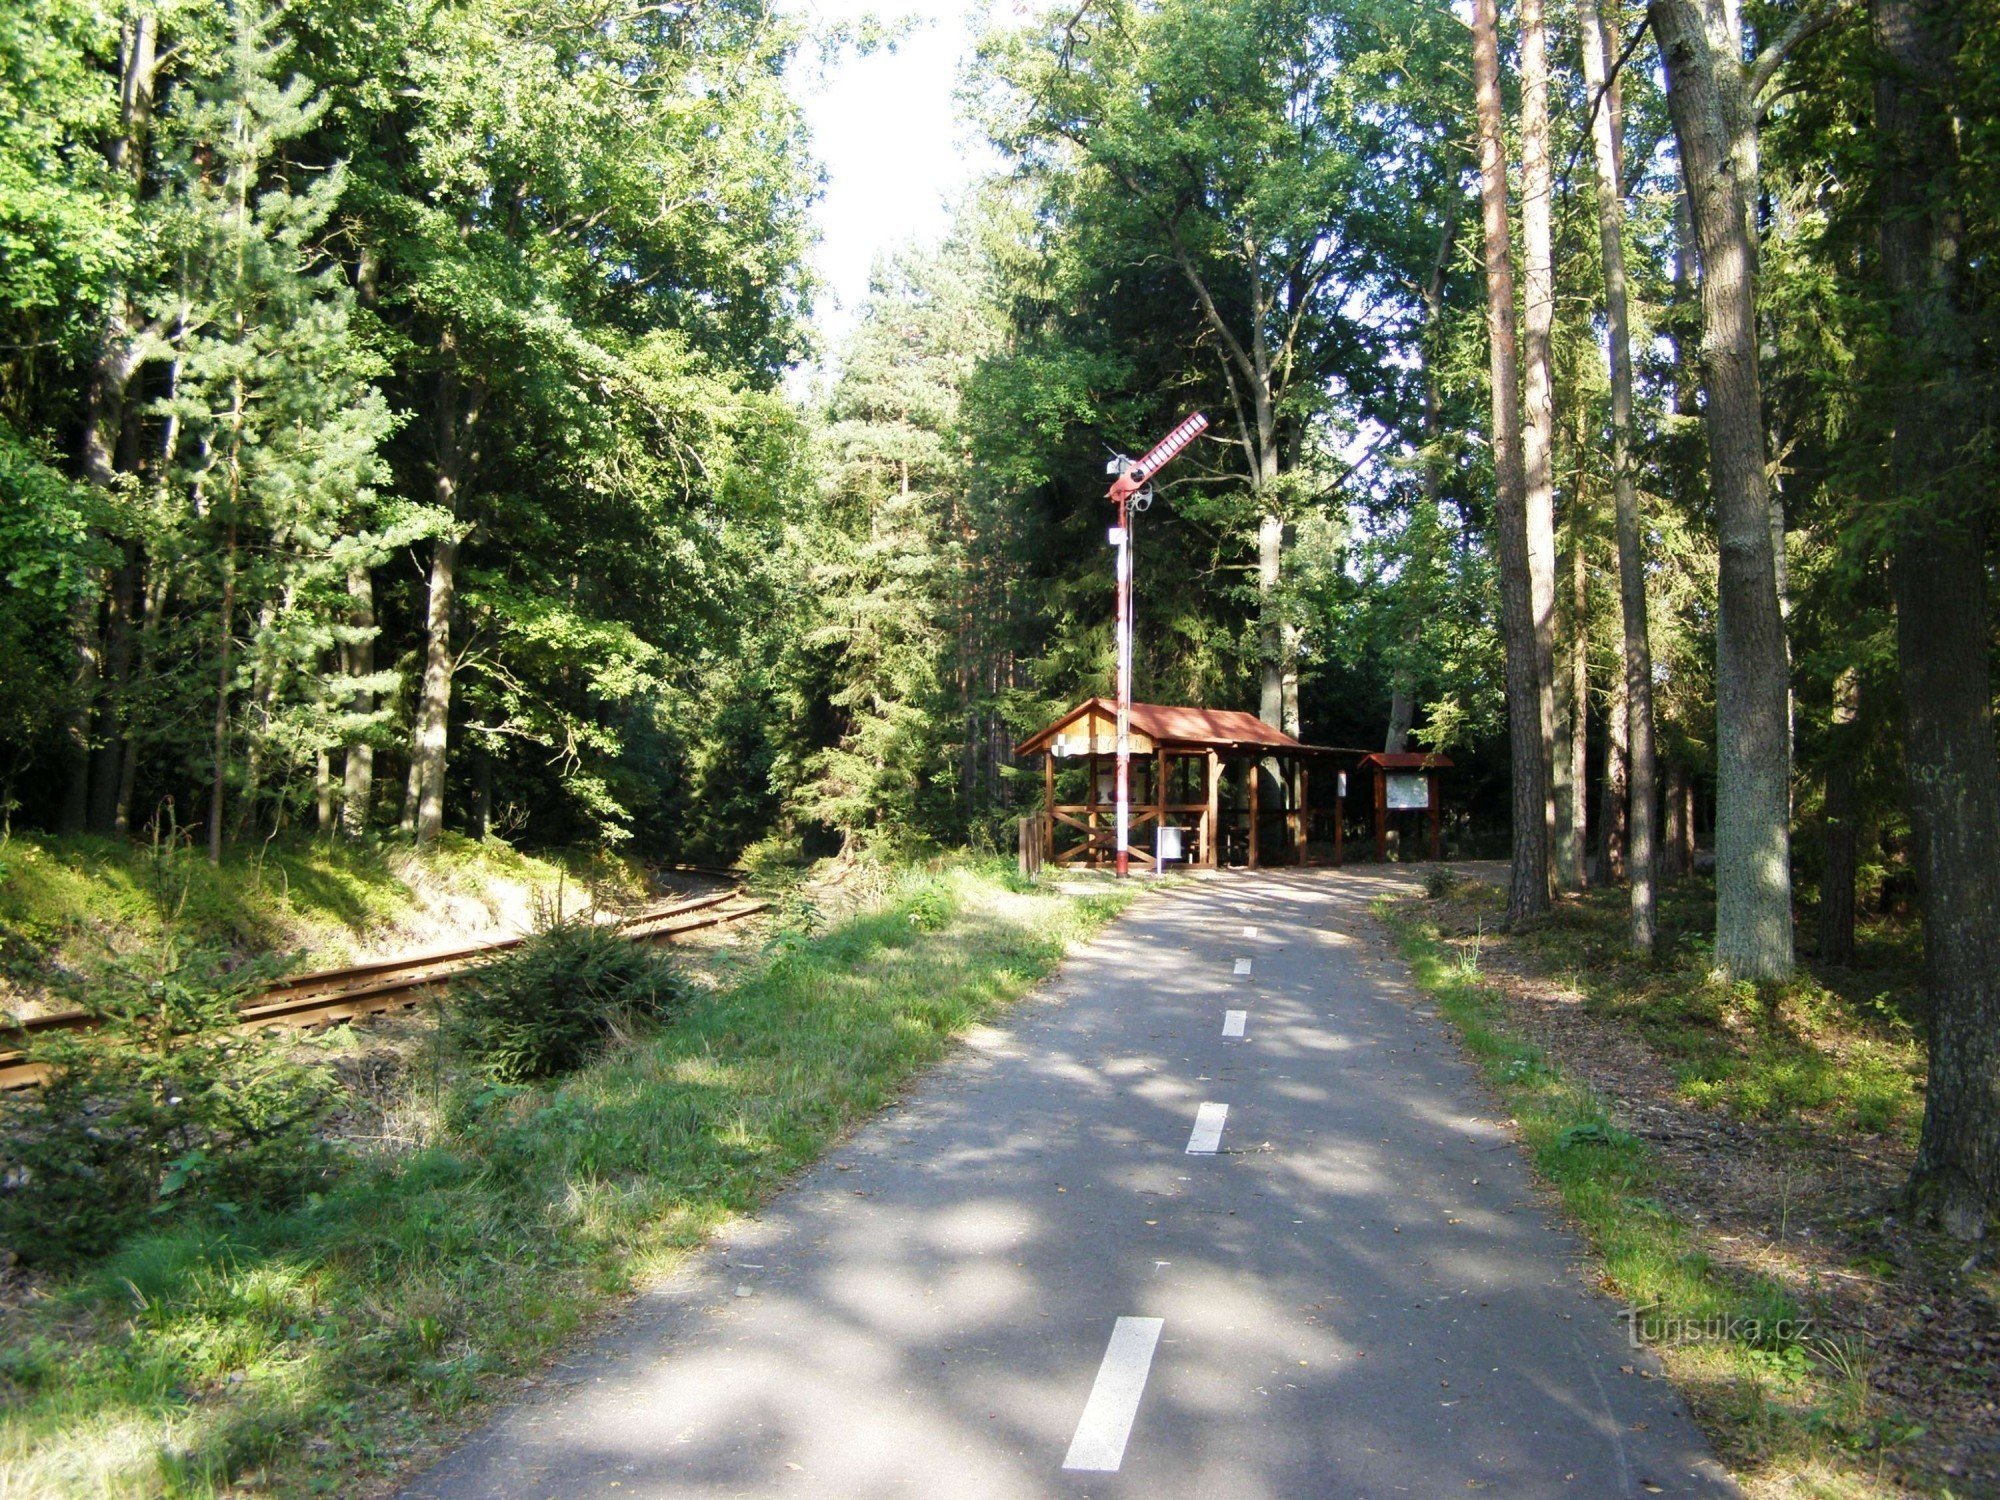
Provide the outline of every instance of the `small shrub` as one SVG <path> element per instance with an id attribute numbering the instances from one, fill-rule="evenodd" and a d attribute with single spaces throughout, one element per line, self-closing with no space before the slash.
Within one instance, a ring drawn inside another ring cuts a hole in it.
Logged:
<path id="1" fill-rule="evenodd" d="M 220 951 L 177 940 L 148 956 L 109 965 L 91 986 L 84 1003 L 98 1021 L 91 1031 L 51 1034 L 35 1042 L 29 1056 L 50 1068 L 49 1082 L 7 1105 L 0 1163 L 0 1242 L 31 1260 L 55 1264 L 108 1251 L 143 1223 L 198 1210 L 232 1214 L 295 1204 L 336 1160 L 316 1129 L 336 1098 L 331 1074 L 290 1058 L 266 1036 L 237 1031 L 237 1007 L 269 985 L 275 966 L 254 964 L 230 972 Z"/>
<path id="2" fill-rule="evenodd" d="M 485 1077 L 499 1083 L 517 1083 L 552 1077 L 582 1065 L 640 1024 L 667 1016 L 682 998 L 683 988 L 676 966 L 665 954 L 586 919 L 552 922 L 519 947 L 479 967 L 457 986 L 448 1026 L 455 1041 Z"/>
<path id="3" fill-rule="evenodd" d="M 1427 872 L 1424 878 L 1424 888 L 1428 899 L 1439 900 L 1449 898 L 1457 892 L 1461 880 L 1456 871 L 1446 867 L 1436 867 Z"/>
<path id="4" fill-rule="evenodd" d="M 907 918 L 911 925 L 921 931 L 932 932 L 942 930 L 950 921 L 956 905 L 949 892 L 935 884 L 927 884 L 920 889 L 906 907 Z"/>

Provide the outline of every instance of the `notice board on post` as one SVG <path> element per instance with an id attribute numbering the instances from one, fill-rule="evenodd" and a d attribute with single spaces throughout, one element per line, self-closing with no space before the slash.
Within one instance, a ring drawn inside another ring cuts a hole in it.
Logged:
<path id="1" fill-rule="evenodd" d="M 1385 773 L 1385 804 L 1388 810 L 1427 810 L 1430 805 L 1430 780 L 1424 772 L 1410 773 Z"/>

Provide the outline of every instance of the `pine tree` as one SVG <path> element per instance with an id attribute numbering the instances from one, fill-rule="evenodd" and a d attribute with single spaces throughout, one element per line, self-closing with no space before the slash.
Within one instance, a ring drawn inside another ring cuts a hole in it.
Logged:
<path id="1" fill-rule="evenodd" d="M 168 329 L 175 387 L 157 408 L 174 437 L 168 464 L 213 549 L 215 606 L 210 628 L 213 693 L 207 831 L 210 859 L 222 857 L 228 789 L 241 776 L 247 821 L 274 766 L 306 760 L 342 736 L 321 711 L 316 674 L 337 637 L 333 600 L 345 591 L 348 558 L 371 549 L 365 538 L 383 468 L 377 450 L 393 425 L 385 400 L 369 381 L 381 368 L 353 334 L 351 290 L 315 241 L 345 189 L 345 170 L 338 165 L 310 176 L 286 159 L 286 147 L 315 128 L 327 104 L 303 76 L 280 77 L 291 46 L 275 37 L 275 14 L 247 4 L 236 10 L 228 43 L 196 86 L 176 171 L 175 249 L 181 270 L 159 322 Z"/>

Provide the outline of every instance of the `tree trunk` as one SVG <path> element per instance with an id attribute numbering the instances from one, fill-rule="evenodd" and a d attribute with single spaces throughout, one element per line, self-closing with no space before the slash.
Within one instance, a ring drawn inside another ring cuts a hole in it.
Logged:
<path id="1" fill-rule="evenodd" d="M 481 737 L 476 737 L 472 749 L 473 789 L 471 831 L 473 838 L 482 841 L 488 837 L 491 822 L 492 778 L 491 756 Z"/>
<path id="2" fill-rule="evenodd" d="M 1854 955 L 1855 891 L 1858 848 L 1858 757 L 1861 750 L 1859 728 L 1859 672 L 1849 665 L 1835 679 L 1822 820 L 1822 872 L 1819 908 L 1818 958 L 1825 964 L 1850 965 Z"/>
<path id="3" fill-rule="evenodd" d="M 1571 632 L 1567 712 L 1562 717 L 1566 730 L 1562 740 L 1569 762 L 1569 835 L 1580 853 L 1588 849 L 1588 799 L 1587 795 L 1589 599 L 1584 519 L 1580 514 L 1574 523 L 1571 556 Z M 1579 871 L 1579 886 L 1587 879 L 1587 871 Z"/>
<path id="4" fill-rule="evenodd" d="M 122 560 L 112 575 L 103 659 L 103 678 L 99 691 L 89 797 L 89 828 L 94 833 L 109 835 L 116 833 L 120 768 L 125 750 L 126 706 L 130 696 L 135 635 L 134 615 L 137 607 L 138 563 L 135 549 L 127 543 Z"/>
<path id="5" fill-rule="evenodd" d="M 1414 711 L 1414 699 L 1407 686 L 1399 681 L 1393 687 L 1389 719 L 1384 742 L 1384 751 L 1391 754 L 1402 752 L 1406 747 L 1413 723 Z"/>
<path id="6" fill-rule="evenodd" d="M 404 810 L 404 824 L 422 846 L 435 843 L 441 831 L 447 760 L 449 708 L 455 660 L 451 647 L 451 623 L 460 540 L 456 532 L 435 541 L 430 575 L 426 625 L 425 665 L 413 729 L 409 789 Z M 480 384 L 464 391 L 455 372 L 448 371 L 439 377 L 433 502 L 455 518 L 459 512 L 464 475 L 475 457 L 470 441 L 482 410 L 485 392 Z M 447 356 L 453 348 L 448 337 L 445 341 Z"/>
<path id="7" fill-rule="evenodd" d="M 335 827 L 334 790 L 329 751 L 323 748 L 316 753 L 314 775 L 316 822 L 316 831 L 322 837 L 330 835 Z"/>
<path id="8" fill-rule="evenodd" d="M 1614 677 L 1611 698 L 1606 715 L 1606 745 L 1594 879 L 1604 885 L 1616 884 L 1625 874 L 1625 851 L 1624 844 L 1629 752 L 1625 684 L 1622 675 Z"/>
<path id="9" fill-rule="evenodd" d="M 1282 730 L 1295 739 L 1304 739 L 1300 707 L 1298 664 L 1301 652 L 1302 632 L 1296 623 L 1286 619 L 1281 625 L 1282 671 L 1281 678 Z"/>
<path id="10" fill-rule="evenodd" d="M 341 819 L 342 832 L 349 838 L 359 838 L 366 832 L 371 812 L 374 772 L 374 748 L 364 732 L 352 735 L 345 746 Z M 350 601 L 348 623 L 355 636 L 343 648 L 350 676 L 361 680 L 373 676 L 375 633 L 372 575 L 366 567 L 349 568 L 347 584 Z M 364 687 L 351 692 L 347 710 L 358 715 L 374 712 L 374 693 Z"/>
<path id="11" fill-rule="evenodd" d="M 1643 535 L 1630 438 L 1633 398 L 1628 305 L 1622 238 L 1623 218 L 1620 123 L 1607 79 L 1611 57 L 1595 0 L 1581 0 L 1582 46 L 1587 91 L 1592 99 L 1603 99 L 1592 120 L 1598 222 L 1606 295 L 1608 376 L 1612 400 L 1612 461 L 1622 633 L 1628 764 L 1627 863 L 1630 881 L 1630 945 L 1636 953 L 1651 955 L 1657 942 L 1656 762 L 1652 677 Z"/>
<path id="12" fill-rule="evenodd" d="M 1676 879 L 1687 877 L 1692 871 L 1693 833 L 1690 802 L 1691 794 L 1687 770 L 1680 762 L 1669 760 L 1665 771 L 1666 792 L 1665 799 L 1664 872 Z"/>
<path id="13" fill-rule="evenodd" d="M 100 675 L 100 656 L 97 625 L 102 588 L 94 568 L 85 570 L 87 582 L 72 601 L 68 621 L 71 659 L 71 700 L 66 706 L 63 746 L 65 766 L 65 790 L 57 830 L 69 834 L 84 832 L 89 821 L 92 720 Z"/>
<path id="14" fill-rule="evenodd" d="M 63 734 L 67 776 L 60 826 L 70 832 L 95 824 L 103 832 L 115 819 L 115 756 L 97 755 L 98 796 L 92 798 L 92 721 L 98 707 L 103 663 L 97 631 L 103 585 L 95 569 L 88 570 L 91 583 L 72 607 L 73 693 Z M 130 418 L 128 394 L 143 361 L 139 313 L 122 290 L 108 306 L 87 388 L 81 459 L 84 479 L 107 497 L 117 489 Z M 135 199 L 143 182 L 157 70 L 158 18 L 142 9 L 124 20 L 119 55 L 120 123 L 105 150 L 108 165 Z"/>
<path id="15" fill-rule="evenodd" d="M 1277 514 L 1268 512 L 1260 519 L 1258 537 L 1258 563 L 1260 684 L 1259 719 L 1276 729 L 1284 726 L 1284 645 L 1278 598 L 1283 549 L 1283 521 Z"/>
<path id="16" fill-rule="evenodd" d="M 1789 826 L 1789 747 L 1787 651 L 1776 586 L 1755 320 L 1757 251 L 1748 220 L 1756 192 L 1754 111 L 1724 15 L 1699 0 L 1652 0 L 1648 12 L 1666 64 L 1669 106 L 1693 216 L 1701 284 L 1705 413 L 1720 554 L 1717 635 L 1716 965 L 1734 978 L 1786 978 L 1793 968 Z"/>
<path id="17" fill-rule="evenodd" d="M 1492 445 L 1496 482 L 1495 531 L 1501 598 L 1510 745 L 1513 844 L 1507 916 L 1510 925 L 1547 912 L 1550 901 L 1548 760 L 1542 706 L 1548 686 L 1541 673 L 1530 571 L 1525 472 L 1523 467 L 1515 341 L 1515 300 L 1509 225 L 1498 41 L 1497 0 L 1474 0 L 1472 25 L 1492 399 Z"/>
<path id="18" fill-rule="evenodd" d="M 2000 1207 L 2000 883 L 2000 769 L 1996 769 L 1986 596 L 1985 506 L 1962 456 L 1981 432 L 1977 357 L 1962 276 L 1954 65 L 1964 21 L 1948 0 L 1871 0 L 1871 17 L 1880 59 L 1875 86 L 1876 127 L 1882 152 L 1880 242 L 1890 304 L 1890 493 L 1901 507 L 1890 565 L 1904 706 L 1904 745 L 1931 1017 L 1927 1101 L 1910 1193 L 1920 1210 L 1958 1238 L 1978 1238 Z"/>
<path id="19" fill-rule="evenodd" d="M 230 688 L 232 670 L 233 624 L 236 584 L 237 529 L 233 519 L 227 524 L 223 565 L 223 580 L 217 639 L 218 661 L 212 733 L 212 771 L 207 826 L 207 847 L 210 863 L 219 865 L 222 854 L 227 772 Z"/>
<path id="20" fill-rule="evenodd" d="M 1699 823 L 1694 780 L 1687 767 L 1681 767 L 1678 801 L 1680 813 L 1681 841 L 1677 851 L 1678 868 L 1681 875 L 1690 876 L 1694 873 L 1699 842 Z"/>
<path id="21" fill-rule="evenodd" d="M 279 609 L 277 601 L 267 597 L 259 607 L 257 627 L 252 638 L 249 705 L 246 717 L 245 773 L 243 793 L 239 800 L 233 837 L 240 841 L 254 831 L 254 821 L 263 792 L 266 749 L 281 672 L 272 646 Z"/>
<path id="22" fill-rule="evenodd" d="M 1524 422 L 1522 438 L 1528 553 L 1538 672 L 1538 703 L 1544 754 L 1549 766 L 1549 815 L 1555 878 L 1566 888 L 1582 883 L 1581 851 L 1576 832 L 1576 801 L 1582 791 L 1573 784 L 1568 725 L 1557 711 L 1555 641 L 1554 413 L 1551 345 L 1554 307 L 1552 235 L 1552 178 L 1549 151 L 1547 34 L 1542 0 L 1521 0 L 1521 165 L 1523 242 L 1522 355 Z"/>
<path id="23" fill-rule="evenodd" d="M 161 620 L 170 586 L 170 573 L 158 561 L 147 563 L 138 646 L 137 679 L 142 686 L 149 683 L 156 653 Z M 131 831 L 140 744 L 136 726 L 128 722 L 122 743 L 114 821 L 114 835 L 121 838 L 128 837 Z"/>
<path id="24" fill-rule="evenodd" d="M 1441 333 L 1445 294 L 1459 218 L 1459 203 L 1455 196 L 1447 201 L 1429 277 L 1421 293 L 1425 311 L 1423 334 L 1417 345 L 1423 375 L 1423 453 L 1420 473 L 1425 526 L 1436 526 L 1446 467 L 1441 449 L 1445 434 L 1437 341 Z M 1392 702 L 1383 748 L 1390 753 L 1406 749 L 1416 710 L 1414 669 L 1406 657 L 1392 671 Z"/>
<path id="25" fill-rule="evenodd" d="M 429 579 L 425 664 L 412 739 L 410 786 L 404 817 L 421 846 L 434 843 L 441 832 L 449 708 L 454 664 L 451 649 L 451 616 L 454 602 L 459 541 L 449 536 L 436 539 Z"/>

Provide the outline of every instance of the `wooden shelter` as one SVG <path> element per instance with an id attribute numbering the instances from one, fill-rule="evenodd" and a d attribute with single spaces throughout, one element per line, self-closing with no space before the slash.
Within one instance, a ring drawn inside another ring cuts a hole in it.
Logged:
<path id="1" fill-rule="evenodd" d="M 1131 777 L 1129 829 L 1132 859 L 1157 868 L 1161 855 L 1212 868 L 1226 864 L 1315 863 L 1315 818 L 1320 819 L 1320 848 L 1330 841 L 1332 862 L 1340 862 L 1346 775 L 1359 752 L 1306 745 L 1246 712 L 1133 703 L 1130 722 Z M 1110 699 L 1093 696 L 1024 740 L 1015 748 L 1018 758 L 1043 757 L 1045 814 L 1028 838 L 1039 858 L 1060 864 L 1111 862 L 1115 855 L 1116 704 Z M 1331 770 L 1332 803 L 1315 809 L 1310 801 L 1313 769 Z M 1074 795 L 1059 803 L 1059 789 Z"/>
<path id="2" fill-rule="evenodd" d="M 1377 861 L 1387 861 L 1389 817 L 1396 812 L 1424 812 L 1430 860 L 1441 859 L 1442 797 L 1440 770 L 1451 768 L 1454 762 L 1439 754 L 1415 752 L 1375 752 L 1361 756 L 1357 769 L 1361 774 L 1373 776 L 1374 842 Z"/>

